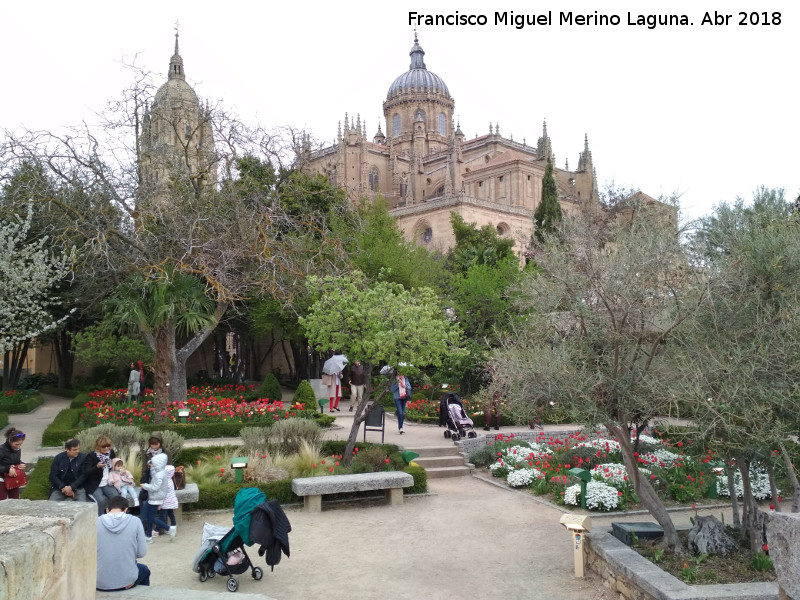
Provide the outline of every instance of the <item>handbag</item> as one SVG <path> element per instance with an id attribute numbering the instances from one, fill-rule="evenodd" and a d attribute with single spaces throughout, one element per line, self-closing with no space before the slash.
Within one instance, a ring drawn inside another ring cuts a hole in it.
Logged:
<path id="1" fill-rule="evenodd" d="M 173 478 L 173 482 L 175 490 L 181 490 L 185 488 L 186 482 L 186 478 L 185 471 L 183 466 L 177 466 L 174 473 Z"/>
<path id="2" fill-rule="evenodd" d="M 25 472 L 17 466 L 15 468 L 16 472 L 16 476 L 12 477 L 8 474 L 5 474 L 4 479 L 4 483 L 7 490 L 17 489 L 27 484 L 27 477 Z"/>

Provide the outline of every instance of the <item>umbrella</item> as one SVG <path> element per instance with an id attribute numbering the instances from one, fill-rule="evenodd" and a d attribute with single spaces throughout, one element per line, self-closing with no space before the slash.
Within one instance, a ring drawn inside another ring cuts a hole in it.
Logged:
<path id="1" fill-rule="evenodd" d="M 347 357 L 344 355 L 338 354 L 340 355 L 334 355 L 325 361 L 322 369 L 323 373 L 328 374 L 334 374 L 339 372 L 343 370 L 348 361 Z"/>
<path id="2" fill-rule="evenodd" d="M 395 369 L 389 365 L 384 365 L 380 370 L 380 375 L 388 375 L 392 373 Z M 404 362 L 399 362 L 398 367 L 402 369 L 404 367 L 413 367 L 413 364 Z"/>

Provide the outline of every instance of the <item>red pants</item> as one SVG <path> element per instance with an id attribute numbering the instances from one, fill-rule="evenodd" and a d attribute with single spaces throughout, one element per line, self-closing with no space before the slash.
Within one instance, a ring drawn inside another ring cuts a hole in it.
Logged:
<path id="1" fill-rule="evenodd" d="M 6 490 L 4 482 L 0 482 L 0 500 L 11 499 L 19 499 L 20 495 L 20 488 L 16 488 L 11 490 Z"/>
<path id="2" fill-rule="evenodd" d="M 335 395 L 330 397 L 329 402 L 329 409 L 332 410 L 338 407 L 341 396 L 340 385 L 335 385 Z M 334 387 L 333 385 L 329 387 Z"/>

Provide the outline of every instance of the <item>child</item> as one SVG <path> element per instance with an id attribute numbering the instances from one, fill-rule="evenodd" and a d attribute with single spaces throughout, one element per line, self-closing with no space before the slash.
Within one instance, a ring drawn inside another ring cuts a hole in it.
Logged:
<path id="1" fill-rule="evenodd" d="M 153 526 L 160 527 L 170 532 L 170 536 L 174 537 L 176 530 L 175 526 L 171 527 L 160 519 L 158 513 L 167 493 L 168 485 L 165 469 L 167 461 L 167 455 L 162 452 L 153 456 L 150 462 L 150 482 L 140 484 L 148 493 L 147 501 L 141 504 L 141 518 L 144 524 L 146 543 L 152 543 L 152 532 Z"/>
<path id="2" fill-rule="evenodd" d="M 133 476 L 128 470 L 124 469 L 124 464 L 122 460 L 114 457 L 111 461 L 111 468 L 108 475 L 107 484 L 115 487 L 122 497 L 128 497 L 132 499 L 135 507 L 140 505 L 139 500 L 135 490 L 135 484 Z"/>
<path id="3" fill-rule="evenodd" d="M 162 521 L 170 525 L 169 532 L 170 541 L 172 541 L 177 533 L 176 518 L 173 510 L 179 507 L 177 496 L 175 492 L 174 478 L 175 468 L 173 465 L 166 465 L 165 472 L 167 479 L 167 493 L 161 505 L 159 516 Z"/>

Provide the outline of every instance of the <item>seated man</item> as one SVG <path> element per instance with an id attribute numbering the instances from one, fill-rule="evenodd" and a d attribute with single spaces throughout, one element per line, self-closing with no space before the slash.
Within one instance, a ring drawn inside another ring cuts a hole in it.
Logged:
<path id="1" fill-rule="evenodd" d="M 96 589 L 102 591 L 115 591 L 129 589 L 137 585 L 150 586 L 150 569 L 146 566 L 135 561 L 146 555 L 147 547 L 142 522 L 136 517 L 127 514 L 128 507 L 127 498 L 120 496 L 115 496 L 108 499 L 106 505 L 106 514 L 98 517 L 97 528 L 97 566 Z"/>
<path id="2" fill-rule="evenodd" d="M 51 483 L 51 492 L 48 500 L 55 501 L 71 500 L 76 501 L 88 501 L 83 485 L 86 476 L 83 463 L 85 457 L 80 451 L 80 445 L 78 439 L 70 439 L 65 444 L 65 451 L 55 457 L 51 466 L 49 478 Z"/>

